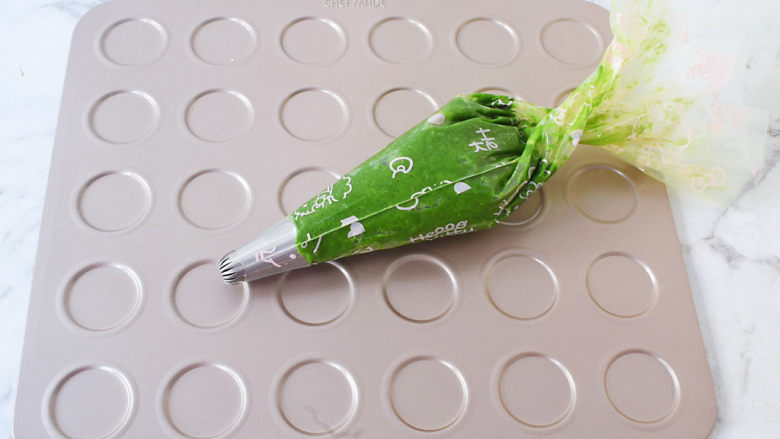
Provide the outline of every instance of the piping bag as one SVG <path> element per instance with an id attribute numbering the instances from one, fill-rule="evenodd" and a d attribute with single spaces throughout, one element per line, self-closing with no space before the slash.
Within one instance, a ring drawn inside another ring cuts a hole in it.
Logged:
<path id="1" fill-rule="evenodd" d="M 507 217 L 547 181 L 565 163 L 580 142 L 600 146 L 643 171 L 677 189 L 687 190 L 713 200 L 728 200 L 751 181 L 760 163 L 769 114 L 742 105 L 733 69 L 740 51 L 740 38 L 704 15 L 707 11 L 686 11 L 684 6 L 664 1 L 613 0 L 610 21 L 614 38 L 595 71 L 556 108 L 544 108 L 513 97 L 479 93 L 459 95 L 294 211 L 292 214 L 251 241 L 224 256 L 218 266 L 225 283 L 249 281 L 335 259 L 490 228 Z"/>

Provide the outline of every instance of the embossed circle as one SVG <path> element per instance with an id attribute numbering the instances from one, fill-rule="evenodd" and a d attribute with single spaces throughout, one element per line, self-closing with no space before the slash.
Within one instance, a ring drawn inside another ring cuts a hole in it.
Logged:
<path id="1" fill-rule="evenodd" d="M 406 320 L 418 323 L 430 322 L 441 318 L 454 307 L 458 297 L 457 288 L 457 282 L 452 270 L 442 261 L 431 256 L 423 255 L 410 255 L 395 261 L 386 271 L 383 280 L 383 292 L 385 301 L 394 313 Z"/>
<path id="2" fill-rule="evenodd" d="M 610 364 L 606 372 L 604 380 L 604 387 L 610 403 L 617 412 L 630 420 L 640 423 L 653 423 L 661 421 L 670 415 L 678 407 L 680 398 L 680 387 L 678 379 L 672 368 L 661 358 L 648 352 L 640 351 L 628 351 L 616 357 Z"/>
<path id="3" fill-rule="evenodd" d="M 512 418 L 528 427 L 539 428 L 550 427 L 559 423 L 572 411 L 576 400 L 574 382 L 570 374 L 564 366 L 558 361 L 539 354 L 532 353 L 518 355 L 512 359 L 504 366 L 499 379 L 499 394 L 503 407 Z"/>
<path id="4" fill-rule="evenodd" d="M 59 434 L 69 439 L 87 439 L 117 437 L 127 427 L 135 411 L 135 396 L 130 382 L 124 374 L 115 368 L 104 366 L 86 366 L 75 370 L 67 375 L 57 384 L 48 400 L 48 420 Z"/>
<path id="5" fill-rule="evenodd" d="M 395 413 L 402 422 L 413 429 L 425 432 L 434 432 L 443 430 L 455 424 L 462 416 L 466 409 L 468 401 L 468 389 L 464 378 L 455 366 L 444 360 L 428 357 L 417 357 L 403 363 L 393 373 L 389 387 L 390 402 Z"/>
<path id="6" fill-rule="evenodd" d="M 510 251 L 499 254 L 488 263 L 485 285 L 489 299 L 498 310 L 507 316 L 515 319 L 526 320 L 538 318 L 546 314 L 556 302 L 558 294 L 558 282 L 555 275 L 549 266 L 536 257 L 517 251 Z"/>
<path id="7" fill-rule="evenodd" d="M 191 101 L 186 110 L 185 121 L 189 130 L 195 137 L 210 143 L 222 143 L 235 140 L 243 135 L 250 127 L 254 118 L 254 111 L 251 103 L 243 94 L 230 90 L 215 89 L 204 92 Z"/>
<path id="8" fill-rule="evenodd" d="M 456 35 L 456 44 L 461 53 L 470 60 L 483 65 L 492 66 L 497 66 L 505 64 L 513 60 L 519 52 L 521 47 L 521 42 L 517 34 L 510 25 L 502 21 L 490 18 L 476 18 L 466 22 L 458 28 Z"/>
<path id="9" fill-rule="evenodd" d="M 257 43 L 256 33 L 251 25 L 245 21 L 237 18 L 218 17 L 205 21 L 194 32 L 190 41 L 192 51 L 199 59 L 208 64 L 215 65 L 228 65 L 240 63 L 249 58 L 255 50 Z"/>
<path id="10" fill-rule="evenodd" d="M 120 90 L 105 95 L 96 102 L 89 113 L 89 127 L 98 138 L 108 143 L 119 145 L 134 143 L 143 140 L 151 134 L 159 122 L 160 112 L 159 107 L 155 100 L 145 92 L 137 90 Z"/>
<path id="11" fill-rule="evenodd" d="M 430 30 L 422 23 L 414 19 L 399 17 L 391 17 L 378 22 L 371 30 L 369 36 L 369 45 L 376 56 L 385 61 L 394 64 L 409 64 L 422 61 L 429 56 L 433 46 L 433 39 Z"/>
<path id="12" fill-rule="evenodd" d="M 384 93 L 375 103 L 373 109 L 373 118 L 379 129 L 390 137 L 397 137 L 427 117 L 438 108 L 435 100 L 428 94 L 420 90 L 412 88 L 395 88 Z"/>
<path id="13" fill-rule="evenodd" d="M 129 267 L 119 264 L 100 263 L 90 265 L 79 271 L 66 285 L 63 296 L 63 302 L 65 313 L 70 320 L 78 326 L 89 331 L 100 332 L 109 331 L 123 326 L 130 322 L 139 311 L 142 300 L 142 287 L 140 279 Z"/>
<path id="14" fill-rule="evenodd" d="M 577 88 L 570 88 L 568 89 L 567 89 L 562 92 L 555 98 L 553 106 L 556 107 L 560 106 L 571 94 Z"/>
<path id="15" fill-rule="evenodd" d="M 294 172 L 284 180 L 279 190 L 278 199 L 280 207 L 284 215 L 288 215 L 304 203 L 306 202 L 340 178 L 338 174 L 330 170 L 322 168 L 305 168 Z"/>
<path id="16" fill-rule="evenodd" d="M 567 190 L 567 197 L 571 205 L 584 216 L 594 221 L 602 223 L 616 223 L 626 220 L 635 212 L 638 202 L 638 195 L 632 182 L 621 172 L 611 167 L 603 165 L 587 166 L 579 170 L 574 174 L 568 183 Z"/>
<path id="17" fill-rule="evenodd" d="M 657 285 L 655 277 L 647 265 L 635 257 L 620 253 L 614 252 L 601 255 L 589 267 L 587 275 L 587 283 L 589 295 L 596 305 L 606 312 L 615 316 L 627 318 L 639 316 L 650 310 L 654 305 L 657 299 Z"/>
<path id="18" fill-rule="evenodd" d="M 137 67 L 150 64 L 157 60 L 165 51 L 168 40 L 167 33 L 161 24 L 151 18 L 130 18 L 114 23 L 104 32 L 100 39 L 100 49 L 103 55 L 114 64 L 125 67 Z"/>
<path id="19" fill-rule="evenodd" d="M 198 328 L 207 329 L 222 327 L 234 322 L 241 316 L 248 306 L 250 295 L 249 288 L 245 282 L 238 285 L 226 285 L 219 276 L 215 275 L 216 263 L 212 261 L 204 261 L 192 265 L 185 269 L 178 277 L 172 290 L 172 304 L 179 317 L 187 323 Z"/>
<path id="20" fill-rule="evenodd" d="M 484 93 L 497 95 L 513 97 L 517 95 L 505 87 L 501 87 L 493 86 L 484 87 L 475 91 L 478 93 Z"/>
<path id="21" fill-rule="evenodd" d="M 356 413 L 358 402 L 358 390 L 354 379 L 346 369 L 336 363 L 320 360 L 310 360 L 297 364 L 285 374 L 279 385 L 277 396 L 278 409 L 286 422 L 298 432 L 311 436 L 331 434 L 337 431 L 349 423 Z"/>
<path id="22" fill-rule="evenodd" d="M 539 219 L 544 208 L 546 199 L 543 187 L 533 193 L 526 201 L 521 204 L 505 219 L 498 223 L 509 226 L 527 226 Z"/>
<path id="23" fill-rule="evenodd" d="M 588 65 L 598 61 L 604 49 L 604 45 L 597 31 L 589 24 L 578 20 L 570 19 L 558 19 L 544 26 L 540 35 L 540 39 L 544 50 L 551 57 L 562 63 L 577 66 Z"/>
<path id="24" fill-rule="evenodd" d="M 208 230 L 217 230 L 226 228 L 237 223 L 245 217 L 249 210 L 251 202 L 251 193 L 247 182 L 240 176 L 232 172 L 220 170 L 205 170 L 194 175 L 184 184 L 179 194 L 179 209 L 185 219 L 195 226 Z"/>
<path id="25" fill-rule="evenodd" d="M 198 363 L 180 370 L 168 383 L 163 394 L 162 408 L 167 421 L 177 432 L 188 438 L 202 439 L 221 438 L 233 431 L 241 424 L 247 413 L 248 401 L 248 392 L 242 379 L 234 370 L 222 364 L 206 363 Z"/>
<path id="26" fill-rule="evenodd" d="M 76 207 L 78 214 L 84 223 L 96 230 L 104 232 L 117 232 L 129 229 L 139 224 L 149 213 L 152 201 L 150 188 L 146 181 L 138 175 L 131 172 L 110 171 L 96 176 L 89 180 L 78 193 Z"/>
<path id="27" fill-rule="evenodd" d="M 282 276 L 279 294 L 279 301 L 282 308 L 289 317 L 298 322 L 306 325 L 317 326 L 331 323 L 346 313 L 349 308 L 354 297 L 354 285 L 350 275 L 343 266 L 334 262 L 312 266 L 306 270 L 295 270 Z"/>
<path id="28" fill-rule="evenodd" d="M 283 52 L 293 60 L 300 63 L 310 65 L 325 65 L 334 62 L 344 53 L 347 43 L 346 33 L 339 25 L 329 19 L 318 17 L 305 17 L 296 20 L 286 26 L 282 33 L 280 42 Z"/>
<path id="29" fill-rule="evenodd" d="M 290 135 L 302 140 L 315 142 L 329 140 L 335 138 L 345 130 L 348 122 L 348 111 L 345 101 L 337 94 L 329 90 L 318 88 L 308 88 L 297 91 L 288 97 L 282 105 L 280 112 L 280 119 L 283 126 Z"/>

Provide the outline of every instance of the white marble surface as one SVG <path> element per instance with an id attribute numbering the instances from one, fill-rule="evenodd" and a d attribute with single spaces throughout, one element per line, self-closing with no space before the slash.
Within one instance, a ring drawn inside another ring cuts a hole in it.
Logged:
<path id="1" fill-rule="evenodd" d="M 747 92 L 754 100 L 773 107 L 764 167 L 758 175 L 757 184 L 726 208 L 716 208 L 672 194 L 673 208 L 717 392 L 719 417 L 711 439 L 780 438 L 780 225 L 780 98 L 780 29 L 768 19 L 751 27 L 770 37 L 752 49 L 744 71 L 753 81 Z M 0 5 L 0 259 L 0 439 L 10 438 L 15 391 L 46 183 L 71 33 L 79 17 L 103 0 L 1 0 Z M 780 16 L 780 3 L 755 0 L 741 3 L 767 17 Z M 603 6 L 609 0 L 596 1 Z"/>

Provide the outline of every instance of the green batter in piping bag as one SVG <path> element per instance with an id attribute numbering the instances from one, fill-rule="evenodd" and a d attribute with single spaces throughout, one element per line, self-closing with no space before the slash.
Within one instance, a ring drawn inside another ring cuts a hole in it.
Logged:
<path id="1" fill-rule="evenodd" d="M 642 170 L 671 185 L 723 198 L 749 178 L 761 155 L 740 149 L 761 136 L 767 120 L 747 109 L 723 100 L 719 93 L 728 83 L 734 44 L 690 45 L 698 30 L 680 21 L 664 2 L 617 0 L 612 5 L 611 24 L 614 37 L 597 69 L 558 107 L 550 110 L 512 97 L 477 93 L 458 96 L 293 212 L 290 216 L 245 245 L 227 254 L 218 265 L 226 283 L 252 280 L 330 260 L 490 228 L 508 216 L 546 182 L 565 163 L 580 142 L 603 147 Z M 698 58 L 713 55 L 724 62 L 697 65 Z M 741 114 L 738 121 L 728 113 Z"/>

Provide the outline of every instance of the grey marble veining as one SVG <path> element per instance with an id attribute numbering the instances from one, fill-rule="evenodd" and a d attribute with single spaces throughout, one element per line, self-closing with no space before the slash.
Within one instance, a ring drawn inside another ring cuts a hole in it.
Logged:
<path id="1" fill-rule="evenodd" d="M 717 392 L 720 415 L 711 439 L 752 438 L 780 438 L 780 343 L 777 338 L 780 331 L 780 186 L 780 70 L 780 28 L 767 19 L 751 29 L 770 37 L 752 48 L 742 72 L 751 80 L 746 95 L 774 110 L 768 131 L 765 164 L 756 175 L 755 184 L 744 191 L 728 208 L 716 208 L 682 194 L 671 193 L 672 204 Z M 16 385 L 46 183 L 71 33 L 78 19 L 103 0 L 4 0 L 0 5 L 0 259 L 0 411 L 0 438 L 10 438 Z M 757 0 L 748 3 L 762 16 L 780 16 L 780 3 Z M 608 1 L 594 1 L 606 7 Z"/>

